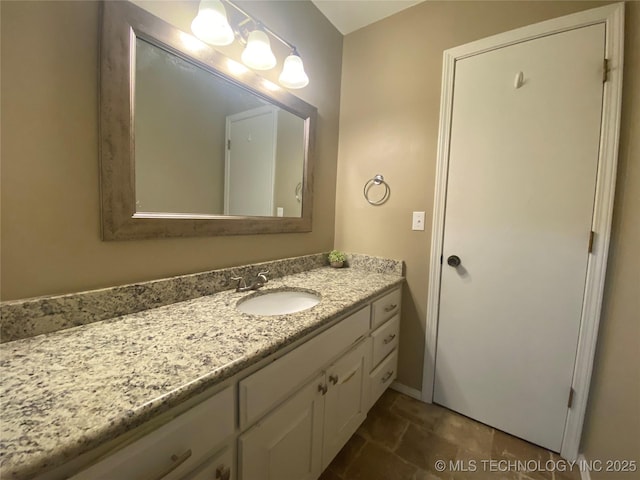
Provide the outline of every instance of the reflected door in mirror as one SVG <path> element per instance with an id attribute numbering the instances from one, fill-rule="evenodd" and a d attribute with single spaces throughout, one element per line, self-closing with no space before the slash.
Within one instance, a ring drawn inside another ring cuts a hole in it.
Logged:
<path id="1" fill-rule="evenodd" d="M 302 198 L 296 188 L 303 180 L 305 135 L 303 119 L 266 101 L 258 96 L 192 63 L 145 40 L 136 38 L 135 111 L 135 177 L 136 213 L 250 216 L 274 216 L 301 217 Z"/>

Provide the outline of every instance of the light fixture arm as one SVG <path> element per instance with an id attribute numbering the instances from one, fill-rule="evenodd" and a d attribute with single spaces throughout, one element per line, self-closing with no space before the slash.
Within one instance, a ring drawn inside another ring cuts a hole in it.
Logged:
<path id="1" fill-rule="evenodd" d="M 297 54 L 296 46 L 285 40 L 271 29 L 267 27 L 264 23 L 260 21 L 230 0 L 220 0 L 227 4 L 243 15 L 248 19 L 249 19 L 259 28 L 270 34 L 274 38 L 286 46 Z M 245 22 L 244 20 L 240 25 L 244 24 Z"/>
<path id="2" fill-rule="evenodd" d="M 240 57 L 244 64 L 255 70 L 269 70 L 276 66 L 278 62 L 271 48 L 270 36 L 286 46 L 290 51 L 289 55 L 284 59 L 282 70 L 278 78 L 281 85 L 287 88 L 294 89 L 302 88 L 308 85 L 309 79 L 304 69 L 303 62 L 295 46 L 284 39 L 256 18 L 230 0 L 201 0 L 198 9 L 198 14 L 193 20 L 191 26 L 193 33 L 206 43 L 216 46 L 230 45 L 235 38 L 245 47 Z M 236 24 L 235 30 L 231 27 L 224 4 L 234 9 L 244 18 Z M 254 28 L 249 28 L 251 22 Z"/>

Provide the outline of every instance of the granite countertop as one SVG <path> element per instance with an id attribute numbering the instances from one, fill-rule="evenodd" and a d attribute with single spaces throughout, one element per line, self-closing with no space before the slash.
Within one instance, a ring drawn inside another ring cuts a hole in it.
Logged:
<path id="1" fill-rule="evenodd" d="M 240 313 L 235 307 L 238 300 L 255 292 L 237 293 L 231 290 L 65 330 L 7 343 L 0 345 L 0 363 L 2 370 L 2 437 L 0 445 L 0 474 L 2 478 L 27 479 L 63 464 L 186 400 L 310 333 L 403 281 L 403 277 L 396 274 L 324 267 L 272 280 L 260 292 L 286 287 L 311 290 L 321 294 L 321 302 L 311 309 L 295 314 L 261 317 Z"/>

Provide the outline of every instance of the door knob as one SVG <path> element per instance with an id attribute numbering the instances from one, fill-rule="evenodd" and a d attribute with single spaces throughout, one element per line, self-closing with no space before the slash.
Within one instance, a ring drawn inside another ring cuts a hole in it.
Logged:
<path id="1" fill-rule="evenodd" d="M 447 258 L 447 264 L 452 267 L 457 267 L 461 264 L 461 260 L 458 256 L 454 255 L 452 255 Z"/>

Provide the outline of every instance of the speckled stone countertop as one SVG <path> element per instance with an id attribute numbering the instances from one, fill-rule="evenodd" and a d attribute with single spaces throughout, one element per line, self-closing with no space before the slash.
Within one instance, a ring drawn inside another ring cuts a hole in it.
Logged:
<path id="1" fill-rule="evenodd" d="M 286 287 L 311 290 L 321 294 L 321 303 L 306 311 L 288 315 L 260 317 L 240 313 L 235 307 L 238 300 L 255 292 L 241 293 L 226 291 L 186 301 L 0 345 L 2 376 L 2 437 L 0 445 L 0 476 L 4 479 L 27 479 L 60 465 L 118 436 L 229 377 L 310 333 L 403 281 L 403 277 L 394 273 L 380 273 L 351 268 L 335 269 L 324 267 L 272 280 L 260 292 Z"/>

